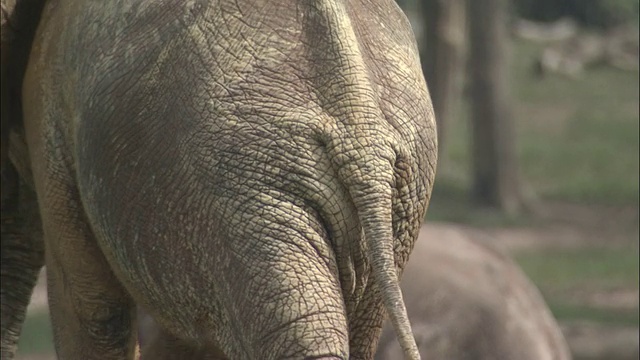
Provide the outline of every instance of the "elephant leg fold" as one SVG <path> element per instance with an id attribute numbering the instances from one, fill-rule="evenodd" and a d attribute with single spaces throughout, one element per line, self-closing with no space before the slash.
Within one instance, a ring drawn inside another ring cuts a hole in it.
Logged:
<path id="1" fill-rule="evenodd" d="M 40 270 L 44 264 L 44 248 L 41 236 L 37 233 L 39 228 L 39 219 L 37 213 L 37 204 L 31 191 L 21 184 L 15 169 L 10 163 L 6 162 L 2 167 L 1 235 L 0 265 L 1 271 L 0 279 L 1 305 L 1 351 L 0 358 L 5 359 L 12 359 L 17 348 L 17 344 L 28 305 Z"/>
<path id="2" fill-rule="evenodd" d="M 79 247 L 59 249 L 62 253 L 47 255 L 47 278 L 49 294 L 49 303 L 56 350 L 60 359 L 86 360 L 131 359 L 134 355 L 136 335 L 132 328 L 135 318 L 135 309 L 131 299 L 118 282 L 94 244 L 84 238 L 76 238 Z M 65 236 L 72 237 L 68 232 Z"/>
<path id="3" fill-rule="evenodd" d="M 40 199 L 43 203 L 42 219 L 46 249 L 46 263 L 49 303 L 56 351 L 59 359 L 70 360 L 121 360 L 133 358 L 136 346 L 136 335 L 132 325 L 135 321 L 136 316 L 134 303 L 109 266 L 106 258 L 97 243 L 83 211 L 76 188 L 68 182 L 53 178 L 43 179 L 46 185 L 44 194 Z"/>
<path id="4" fill-rule="evenodd" d="M 132 359 L 135 351 L 135 336 L 131 329 L 132 321 L 135 316 L 128 296 L 112 281 L 105 281 L 99 271 L 92 271 L 91 275 L 86 272 L 79 273 L 71 270 L 69 265 L 47 260 L 47 278 L 49 290 L 49 301 L 56 351 L 59 358 L 76 360 L 85 359 L 89 360 L 96 359 Z M 95 267 L 83 262 L 89 267 Z"/>
<path id="5" fill-rule="evenodd" d="M 225 284 L 222 302 L 231 316 L 230 322 L 236 329 L 235 338 L 243 341 L 242 348 L 254 350 L 250 354 L 233 353 L 234 348 L 221 346 L 229 358 L 278 359 L 307 359 L 326 358 L 349 359 L 349 331 L 346 310 L 341 290 L 335 256 L 329 242 L 316 229 L 309 225 L 317 221 L 307 212 L 285 203 L 267 204 L 255 204 L 262 212 L 274 214 L 270 222 L 234 223 L 237 219 L 254 215 L 250 212 L 229 221 L 235 224 L 228 247 L 231 267 L 221 271 Z M 288 207 L 290 214 L 282 210 Z"/>
<path id="6" fill-rule="evenodd" d="M 374 284 L 369 283 L 366 290 L 364 291 L 365 297 L 361 298 L 357 306 L 352 307 L 352 313 L 349 314 L 350 324 L 349 322 L 350 334 L 350 359 L 356 360 L 363 359 L 373 359 L 377 348 L 377 344 L 381 335 L 383 323 L 386 315 L 381 298 L 377 293 Z"/>

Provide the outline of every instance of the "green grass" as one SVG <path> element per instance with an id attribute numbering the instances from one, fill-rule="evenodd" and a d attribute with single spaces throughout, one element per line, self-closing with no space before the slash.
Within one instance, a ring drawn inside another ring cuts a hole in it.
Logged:
<path id="1" fill-rule="evenodd" d="M 638 269 L 639 265 L 638 247 L 637 243 L 629 246 L 617 248 L 597 248 L 589 247 L 567 250 L 551 250 L 526 253 L 517 255 L 516 260 L 531 280 L 543 290 L 569 289 L 573 287 L 580 288 L 588 287 L 602 289 L 613 289 L 623 287 L 638 287 L 639 277 Z"/>
<path id="2" fill-rule="evenodd" d="M 24 324 L 18 347 L 18 354 L 49 353 L 54 352 L 53 345 L 51 323 L 47 312 L 40 312 L 28 315 Z"/>
<path id="3" fill-rule="evenodd" d="M 474 206 L 469 200 L 468 191 L 465 184 L 450 182 L 441 182 L 436 184 L 432 193 L 431 201 L 427 217 L 428 221 L 451 222 L 462 223 L 479 227 L 508 227 L 530 225 L 536 220 L 525 216 L 511 217 L 501 212 L 497 209 L 489 209 L 485 207 Z"/>
<path id="4" fill-rule="evenodd" d="M 538 83 L 522 84 L 519 94 L 519 107 L 528 109 L 546 104 L 551 109 L 548 120 L 522 114 L 520 120 L 520 152 L 524 174 L 544 196 L 575 201 L 617 204 L 638 203 L 639 138 L 637 73 L 622 72 L 608 67 L 590 70 L 582 79 L 572 80 L 560 78 L 544 80 Z M 535 126 L 535 122 L 544 122 L 544 126 Z"/>
<path id="5" fill-rule="evenodd" d="M 589 321 L 603 324 L 625 326 L 639 326 L 640 322 L 638 308 L 626 310 L 616 309 L 605 309 L 592 307 L 579 304 L 573 304 L 554 300 L 549 302 L 550 309 L 558 321 Z"/>
<path id="6" fill-rule="evenodd" d="M 575 290 L 586 289 L 593 291 L 604 291 L 622 288 L 638 288 L 639 280 L 639 269 L 638 242 L 629 246 L 620 248 L 592 248 L 588 247 L 570 250 L 553 250 L 525 253 L 516 256 L 516 260 L 527 275 L 541 290 L 555 316 L 560 320 L 585 320 L 622 325 L 629 325 L 638 326 L 638 307 L 631 309 L 607 309 L 594 307 L 581 302 L 577 299 L 565 296 Z"/>
<path id="7" fill-rule="evenodd" d="M 539 45 L 516 40 L 514 44 L 511 69 L 512 81 L 512 94 L 517 132 L 518 153 L 525 182 L 539 197 L 555 200 L 616 205 L 639 204 L 639 123 L 638 116 L 639 96 L 637 72 L 625 72 L 604 66 L 590 69 L 580 78 L 574 80 L 554 74 L 542 79 L 533 77 L 531 69 L 533 62 L 543 47 Z M 467 105 L 463 102 L 458 108 L 458 114 L 447 127 L 447 133 L 438 170 L 436 189 L 444 183 L 450 183 L 464 196 L 469 184 L 469 125 Z M 448 218 L 444 208 L 444 216 L 430 213 L 431 216 Z M 440 212 L 439 206 L 432 206 L 434 213 Z"/>

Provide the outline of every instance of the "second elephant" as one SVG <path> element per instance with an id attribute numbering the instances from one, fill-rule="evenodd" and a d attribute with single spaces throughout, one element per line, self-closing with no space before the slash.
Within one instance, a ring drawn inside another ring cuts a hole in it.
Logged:
<path id="1" fill-rule="evenodd" d="M 481 237 L 476 233 L 469 233 L 448 225 L 431 225 L 423 227 L 402 281 L 402 287 L 419 348 L 428 352 L 430 360 L 571 360 L 571 354 L 558 324 L 537 288 L 511 259 L 485 242 L 491 241 Z M 375 360 L 394 360 L 402 357 L 401 348 L 395 339 L 391 325 L 386 323 Z"/>

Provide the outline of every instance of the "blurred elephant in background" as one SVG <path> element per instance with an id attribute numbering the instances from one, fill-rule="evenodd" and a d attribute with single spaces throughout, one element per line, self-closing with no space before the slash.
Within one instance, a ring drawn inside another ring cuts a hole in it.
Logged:
<path id="1" fill-rule="evenodd" d="M 571 353 L 558 325 L 537 288 L 511 259 L 487 244 L 460 231 L 442 226 L 429 226 L 423 228 L 402 280 L 402 287 L 417 343 L 422 352 L 429 355 L 430 360 L 571 360 Z M 386 323 L 375 360 L 394 360 L 402 357 L 401 349 L 393 336 L 392 328 Z"/>
<path id="2" fill-rule="evenodd" d="M 136 305 L 144 306 L 158 321 L 166 339 L 228 359 L 372 359 L 386 312 L 390 317 L 407 358 L 420 359 L 399 287 L 399 276 L 408 259 L 427 208 L 435 174 L 437 146 L 433 109 L 421 70 L 416 44 L 408 20 L 392 0 L 236 1 L 130 1 L 120 0 L 48 1 L 24 0 L 41 21 L 22 33 L 25 41 L 11 43 L 2 70 L 8 95 L 3 94 L 3 165 L 14 178 L 35 189 L 45 242 L 25 234 L 23 225 L 10 228 L 21 241 L 2 242 L 2 349 L 10 359 L 35 279 L 16 275 L 25 268 L 41 268 L 43 244 L 56 353 L 60 359 L 128 359 L 134 356 Z M 16 208 L 6 212 L 3 199 L 3 236 L 6 217 L 25 215 Z M 4 254 L 11 254 L 17 261 L 5 269 Z M 37 261 L 26 261 L 34 253 L 41 254 Z M 155 359 L 172 358 L 160 351 Z"/>

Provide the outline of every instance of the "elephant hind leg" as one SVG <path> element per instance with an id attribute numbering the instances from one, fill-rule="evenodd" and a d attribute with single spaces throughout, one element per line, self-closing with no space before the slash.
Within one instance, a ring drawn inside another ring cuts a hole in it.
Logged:
<path id="1" fill-rule="evenodd" d="M 59 358 L 68 359 L 85 359 L 89 360 L 100 359 L 132 359 L 136 350 L 135 334 L 132 330 L 135 314 L 130 298 L 116 282 L 112 275 L 100 271 L 98 266 L 88 265 L 91 269 L 81 272 L 75 271 L 74 266 L 54 260 L 47 259 L 47 278 L 49 289 L 49 303 L 56 351 Z M 92 260 L 85 259 L 77 261 L 91 263 Z"/>
<path id="2" fill-rule="evenodd" d="M 136 317 L 134 303 L 111 269 L 88 223 L 76 188 L 68 178 L 56 178 L 64 172 L 50 173 L 49 178 L 39 177 L 37 181 L 45 181 L 46 186 L 40 195 L 44 236 L 46 247 L 46 263 L 49 303 L 56 351 L 59 358 L 91 360 L 130 359 L 134 357 L 136 333 L 131 329 Z"/>
<path id="3" fill-rule="evenodd" d="M 1 349 L 0 359 L 12 359 L 15 354 L 20 333 L 32 292 L 36 284 L 39 272 L 44 264 L 44 247 L 41 235 L 38 231 L 40 227 L 36 200 L 31 190 L 20 184 L 16 170 L 10 163 L 6 162 L 2 166 L 1 174 L 2 178 L 1 207 L 1 241 L 0 260 L 1 274 L 0 278 L 1 316 Z"/>

